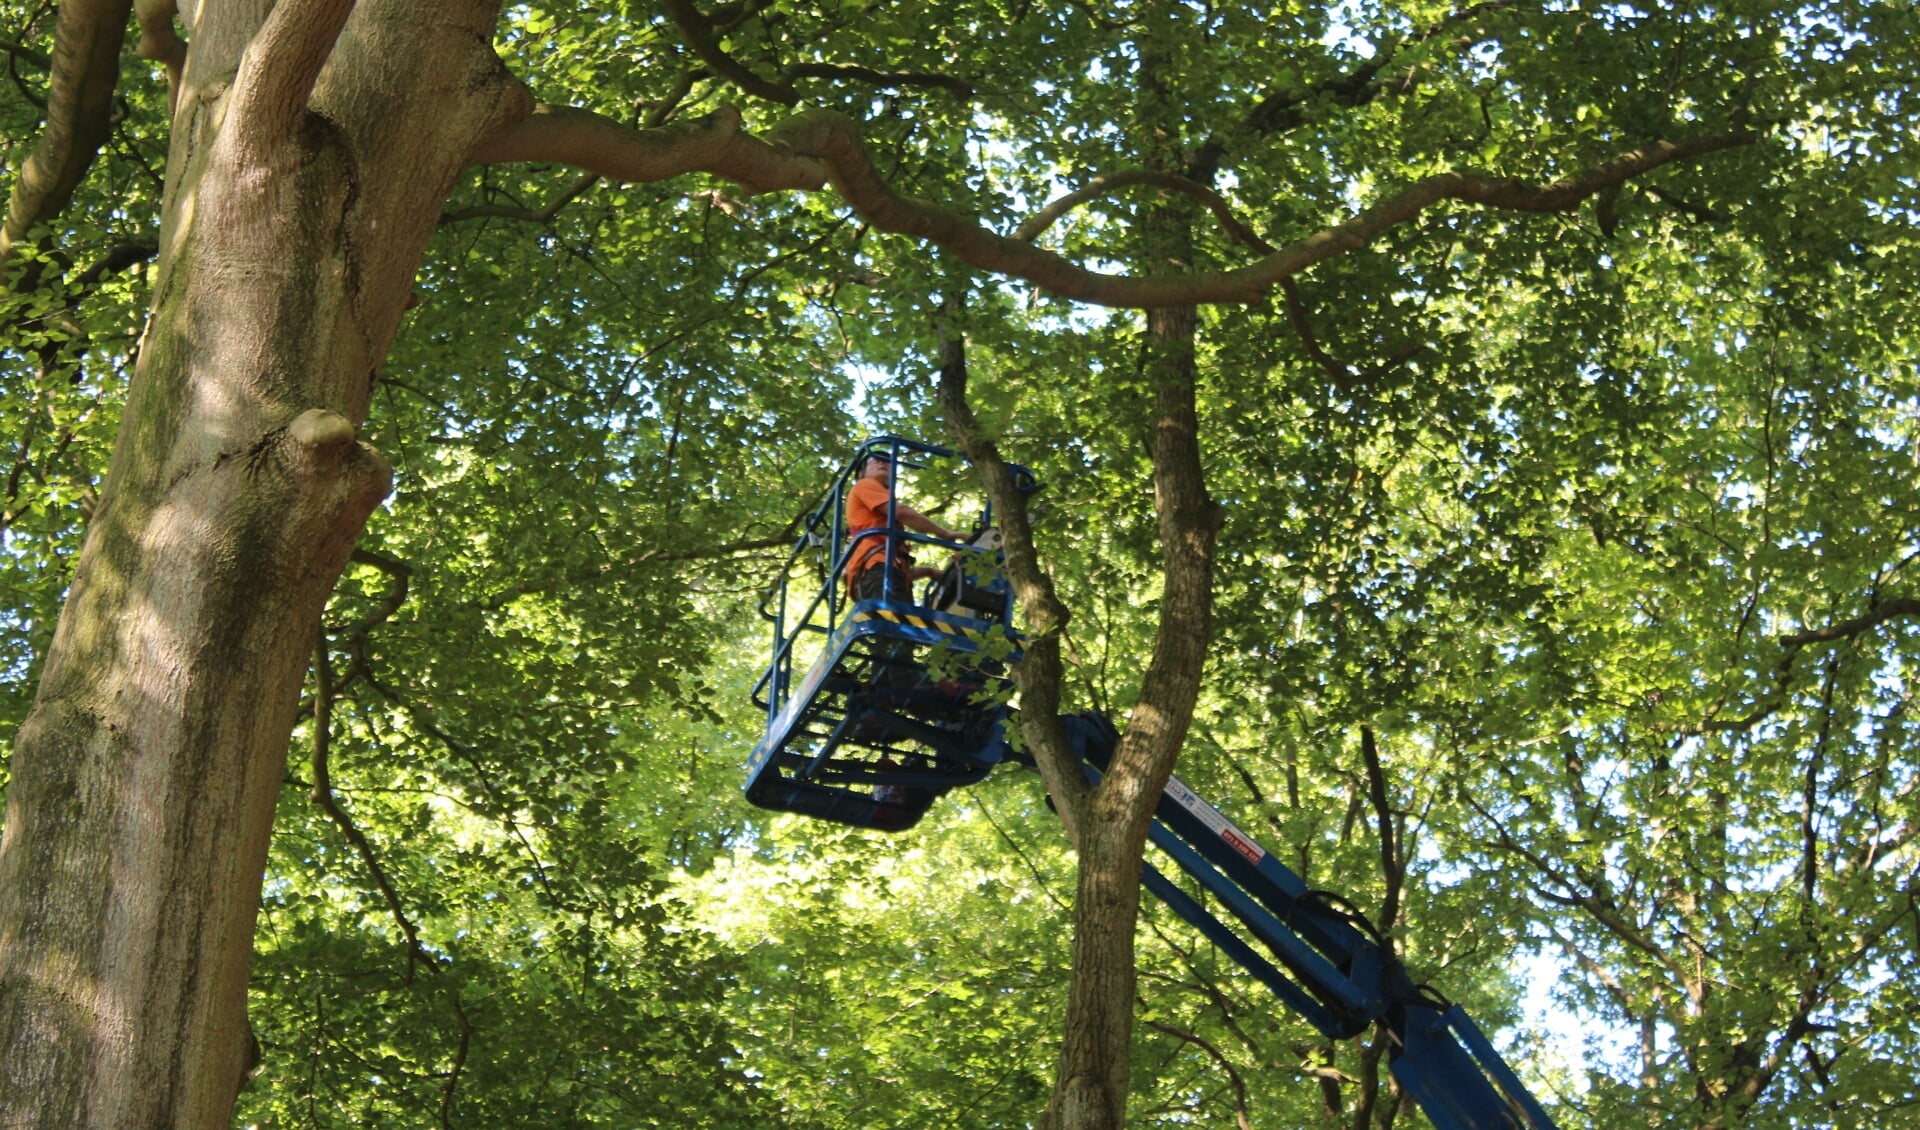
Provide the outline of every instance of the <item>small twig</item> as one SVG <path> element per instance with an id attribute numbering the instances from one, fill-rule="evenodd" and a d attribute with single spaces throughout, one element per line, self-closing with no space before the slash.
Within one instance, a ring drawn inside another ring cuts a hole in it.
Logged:
<path id="1" fill-rule="evenodd" d="M 859 65 L 824 63 L 801 63 L 786 69 L 791 77 L 804 78 L 845 79 L 865 82 L 884 87 L 917 87 L 942 89 L 961 99 L 970 99 L 977 90 L 971 82 L 959 77 L 927 72 L 885 72 Z"/>
<path id="2" fill-rule="evenodd" d="M 1084 187 L 1052 200 L 1014 231 L 1011 238 L 1031 243 L 1071 209 L 1113 191 L 1136 185 L 1147 185 L 1192 196 L 1204 204 L 1220 223 L 1231 243 L 1248 247 L 1263 255 L 1272 255 L 1276 250 L 1235 215 L 1226 200 L 1216 191 L 1203 183 L 1184 176 L 1144 169 L 1129 169 L 1096 175 Z"/>
<path id="3" fill-rule="evenodd" d="M 1240 1073 L 1222 1052 L 1211 1043 L 1198 1035 L 1154 1020 L 1147 1020 L 1147 1025 L 1164 1034 L 1174 1037 L 1199 1048 L 1227 1074 L 1235 1096 L 1234 1101 L 1238 1130 L 1252 1130 L 1248 1104 L 1248 1094 L 1245 1082 Z"/>
<path id="4" fill-rule="evenodd" d="M 564 208 L 597 184 L 603 178 L 592 173 L 579 176 L 540 209 L 494 204 L 477 204 L 442 214 L 438 222 L 443 225 L 485 218 L 496 218 L 516 220 L 544 226 L 550 225 Z"/>
<path id="5" fill-rule="evenodd" d="M 435 964 L 419 943 L 417 927 L 408 916 L 397 892 L 366 836 L 340 806 L 332 790 L 329 761 L 331 716 L 333 689 L 326 634 L 323 626 L 318 632 L 314 664 L 315 686 L 313 714 L 312 761 L 313 780 L 309 796 L 340 829 L 372 875 L 391 913 L 405 937 L 408 959 L 407 981 L 411 981 L 416 962 L 434 968 Z"/>

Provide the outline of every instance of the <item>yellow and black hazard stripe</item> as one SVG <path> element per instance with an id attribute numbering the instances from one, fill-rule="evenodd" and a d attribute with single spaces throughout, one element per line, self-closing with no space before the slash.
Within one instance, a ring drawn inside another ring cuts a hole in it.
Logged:
<path id="1" fill-rule="evenodd" d="M 884 606 L 870 610 L 857 613 L 854 618 L 855 623 L 877 618 L 891 622 L 963 637 L 978 642 L 985 640 L 987 634 L 980 630 L 946 621 L 899 611 Z"/>

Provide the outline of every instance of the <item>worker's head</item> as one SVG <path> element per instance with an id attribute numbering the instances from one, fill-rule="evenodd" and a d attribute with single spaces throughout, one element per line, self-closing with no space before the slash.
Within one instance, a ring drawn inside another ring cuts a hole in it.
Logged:
<path id="1" fill-rule="evenodd" d="M 885 452 L 875 452 L 868 455 L 862 464 L 860 478 L 878 478 L 884 482 L 889 481 L 892 470 L 892 461 Z"/>

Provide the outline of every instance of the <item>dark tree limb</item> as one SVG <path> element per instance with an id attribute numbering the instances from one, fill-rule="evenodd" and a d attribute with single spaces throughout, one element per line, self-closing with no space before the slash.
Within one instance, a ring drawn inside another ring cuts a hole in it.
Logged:
<path id="1" fill-rule="evenodd" d="M 1088 819 L 1090 788 L 1076 758 L 1072 755 L 1059 721 L 1063 639 L 1071 617 L 1056 591 L 1052 576 L 1042 567 L 1035 544 L 1025 496 L 1018 491 L 997 446 L 981 427 L 967 400 L 968 374 L 963 340 L 957 326 L 962 301 L 956 294 L 945 301 L 938 395 L 949 431 L 979 476 L 999 520 L 1008 575 L 1026 627 L 1025 658 L 1013 671 L 1021 692 L 1020 732 L 1036 762 L 1072 843 L 1079 843 Z"/>
<path id="2" fill-rule="evenodd" d="M 1401 858 L 1385 775 L 1380 758 L 1376 737 L 1371 726 L 1362 726 L 1361 731 L 1361 747 L 1366 773 L 1368 796 L 1376 818 L 1381 870 L 1385 888 L 1385 894 L 1378 924 L 1382 940 L 1390 953 L 1396 948 L 1390 933 L 1397 922 L 1404 876 L 1404 864 Z"/>
<path id="3" fill-rule="evenodd" d="M 1726 732 L 1744 732 L 1777 713 L 1785 704 L 1794 679 L 1796 659 L 1801 650 L 1812 644 L 1850 640 L 1895 618 L 1920 615 L 1920 598 L 1898 597 L 1881 602 L 1865 615 L 1821 627 L 1780 637 L 1783 653 L 1773 670 L 1773 685 L 1745 715 L 1731 719 L 1709 718 L 1695 729 L 1701 733 Z"/>
<path id="4" fill-rule="evenodd" d="M 1321 346 L 1309 323 L 1304 301 L 1296 281 L 1290 277 L 1280 281 L 1288 320 L 1309 358 L 1319 365 L 1343 392 L 1350 390 L 1353 383 L 1353 372 L 1348 366 L 1327 354 Z"/>
<path id="5" fill-rule="evenodd" d="M 1883 601 L 1865 615 L 1823 627 L 1781 637 L 1782 646 L 1798 648 L 1815 643 L 1851 639 L 1894 618 L 1920 615 L 1920 598 L 1898 597 Z"/>
<path id="6" fill-rule="evenodd" d="M 662 5 L 693 51 L 717 75 L 726 79 L 747 93 L 787 106 L 795 106 L 801 97 L 791 86 L 762 78 L 723 50 L 714 34 L 714 24 L 695 7 L 691 0 L 662 0 Z"/>
<path id="7" fill-rule="evenodd" d="M 82 271 L 73 281 L 74 288 L 88 292 L 108 275 L 123 271 L 139 263 L 149 261 L 159 254 L 158 244 L 141 241 L 127 241 L 111 245 L 106 253 Z"/>
<path id="8" fill-rule="evenodd" d="M 0 36 L 0 51 L 4 51 L 17 61 L 24 62 L 43 73 L 51 68 L 53 59 L 47 54 L 11 38 Z"/>
<path id="9" fill-rule="evenodd" d="M 1647 186 L 1642 190 L 1651 198 L 1658 201 L 1698 222 L 1725 226 L 1732 222 L 1732 218 L 1707 206 L 1696 204 L 1657 186 Z"/>
<path id="10" fill-rule="evenodd" d="M 353 563 L 368 565 L 386 574 L 395 583 L 367 616 L 356 622 L 348 630 L 349 634 L 360 635 L 391 618 L 406 601 L 413 572 L 412 567 L 399 559 L 362 546 L 355 546 L 350 558 Z"/>

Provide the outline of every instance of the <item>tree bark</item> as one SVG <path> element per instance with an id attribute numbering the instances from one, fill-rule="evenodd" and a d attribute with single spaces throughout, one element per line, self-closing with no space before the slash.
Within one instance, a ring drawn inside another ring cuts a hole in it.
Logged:
<path id="1" fill-rule="evenodd" d="M 486 2 L 210 4 L 189 32 L 172 140 L 154 299 L 114 456 L 31 712 L 15 741 L 0 870 L 0 1126 L 116 1128 L 225 1126 L 254 1051 L 245 1016 L 246 984 L 266 846 L 316 619 L 367 517 L 390 486 L 386 461 L 357 438 L 377 373 L 446 196 L 479 140 L 528 107 L 489 47 L 497 10 Z"/>

